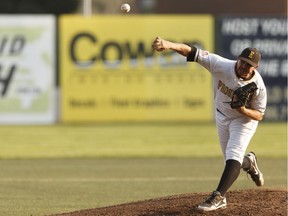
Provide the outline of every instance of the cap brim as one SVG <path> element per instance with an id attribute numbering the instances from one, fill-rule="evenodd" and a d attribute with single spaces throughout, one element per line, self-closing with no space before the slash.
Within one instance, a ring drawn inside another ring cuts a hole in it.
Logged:
<path id="1" fill-rule="evenodd" d="M 254 67 L 257 67 L 259 65 L 257 64 L 256 63 L 251 61 L 251 60 L 248 59 L 243 57 L 239 57 L 239 59 L 249 64 Z"/>

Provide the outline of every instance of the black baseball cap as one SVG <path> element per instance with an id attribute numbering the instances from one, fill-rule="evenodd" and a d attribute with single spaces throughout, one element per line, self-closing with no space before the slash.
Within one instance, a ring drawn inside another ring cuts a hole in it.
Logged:
<path id="1" fill-rule="evenodd" d="M 259 51 L 255 48 L 247 47 L 249 48 L 245 48 L 239 56 L 238 58 L 241 59 L 241 60 L 246 62 L 254 67 L 257 67 L 258 66 L 261 59 L 261 55 Z"/>

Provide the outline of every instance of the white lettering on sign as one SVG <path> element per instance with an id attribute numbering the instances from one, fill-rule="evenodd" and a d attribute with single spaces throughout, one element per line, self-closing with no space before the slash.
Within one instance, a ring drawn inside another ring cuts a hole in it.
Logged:
<path id="1" fill-rule="evenodd" d="M 262 32 L 263 35 L 268 36 L 286 36 L 287 34 L 287 19 L 278 19 L 275 18 L 271 19 L 264 19 L 260 21 Z"/>
<path id="2" fill-rule="evenodd" d="M 235 19 L 227 19 L 223 20 L 222 28 L 221 30 L 223 35 L 234 35 L 241 36 L 241 35 L 245 36 L 256 35 L 258 31 L 259 21 L 259 20 L 255 18 L 253 19 L 247 19 L 249 18 L 243 19 L 237 18 Z"/>

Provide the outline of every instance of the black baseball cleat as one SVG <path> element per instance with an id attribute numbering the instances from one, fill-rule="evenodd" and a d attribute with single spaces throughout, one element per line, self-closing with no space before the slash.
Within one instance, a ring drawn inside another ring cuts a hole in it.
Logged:
<path id="1" fill-rule="evenodd" d="M 264 179 L 263 175 L 259 169 L 257 163 L 257 159 L 254 152 L 249 152 L 245 157 L 250 163 L 250 168 L 248 169 L 242 169 L 245 171 L 250 175 L 252 179 L 255 183 L 259 187 L 264 185 Z"/>
<path id="2" fill-rule="evenodd" d="M 197 207 L 198 210 L 205 211 L 211 211 L 222 208 L 222 209 L 226 208 L 227 204 L 226 199 L 226 197 L 222 197 L 219 191 L 214 191 L 208 199 Z"/>

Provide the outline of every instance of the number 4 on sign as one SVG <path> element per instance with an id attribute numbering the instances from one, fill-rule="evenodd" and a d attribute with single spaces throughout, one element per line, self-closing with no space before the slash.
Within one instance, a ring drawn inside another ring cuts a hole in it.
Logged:
<path id="1" fill-rule="evenodd" d="M 4 86 L 3 87 L 1 93 L 2 96 L 6 96 L 5 95 L 11 82 L 12 77 L 16 69 L 16 65 L 12 65 L 8 70 L 7 76 L 4 79 L 2 76 L 3 72 L 2 74 L 2 70 L 3 68 L 1 64 L 0 66 L 0 85 Z"/>

